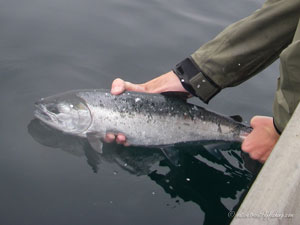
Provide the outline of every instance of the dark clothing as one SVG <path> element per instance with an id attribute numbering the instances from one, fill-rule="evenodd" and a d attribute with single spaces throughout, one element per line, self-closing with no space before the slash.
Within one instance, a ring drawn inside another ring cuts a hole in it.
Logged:
<path id="1" fill-rule="evenodd" d="M 274 122 L 277 128 L 281 131 L 283 130 L 292 115 L 298 104 L 300 100 L 300 21 L 299 19 L 298 27 L 293 40 L 291 44 L 280 54 L 280 76 L 278 79 L 278 83 L 273 106 Z"/>
<path id="2" fill-rule="evenodd" d="M 197 96 L 206 103 L 222 89 L 228 87 L 235 86 L 250 78 L 272 63 L 280 56 L 281 62 L 281 73 L 275 98 L 274 107 L 274 118 L 277 128 L 282 131 L 297 105 L 300 99 L 300 27 L 296 33 L 297 25 L 299 28 L 300 8 L 300 0 L 268 0 L 262 7 L 251 15 L 229 26 L 212 40 L 202 46 L 187 59 L 178 64 L 174 70 L 181 80 L 184 86 L 188 91 Z"/>

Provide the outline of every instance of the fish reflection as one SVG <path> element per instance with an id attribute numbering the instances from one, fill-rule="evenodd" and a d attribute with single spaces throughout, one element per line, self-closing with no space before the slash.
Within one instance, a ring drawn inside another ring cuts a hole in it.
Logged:
<path id="1" fill-rule="evenodd" d="M 92 149 L 86 139 L 65 134 L 48 126 L 36 119 L 33 119 L 28 126 L 28 131 L 33 138 L 40 144 L 54 148 L 57 148 L 74 155 L 79 156 L 85 156 L 93 171 L 96 172 L 101 168 L 101 161 L 117 164 L 122 169 L 137 176 L 146 175 L 157 184 L 162 187 L 167 194 L 172 198 L 181 198 L 184 202 L 191 201 L 197 204 L 205 213 L 205 220 L 203 224 L 225 224 L 230 222 L 231 218 L 228 217 L 228 211 L 237 209 L 243 197 L 246 193 L 254 178 L 261 166 L 258 162 L 251 160 L 248 155 L 241 151 L 239 144 L 235 143 L 221 142 L 205 142 L 194 144 L 184 145 L 180 145 L 167 149 L 130 147 L 130 151 L 125 147 L 114 144 L 104 145 L 103 154 L 98 153 Z M 230 206 L 226 206 L 224 199 L 230 200 Z M 173 156 L 165 152 L 174 152 Z M 106 148 L 110 150 L 105 151 Z M 174 157 L 176 161 L 174 164 Z"/>

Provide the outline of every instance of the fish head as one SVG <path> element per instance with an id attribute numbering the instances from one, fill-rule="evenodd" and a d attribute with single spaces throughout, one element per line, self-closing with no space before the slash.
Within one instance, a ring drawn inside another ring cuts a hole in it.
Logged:
<path id="1" fill-rule="evenodd" d="M 64 132 L 74 134 L 80 134 L 87 130 L 91 126 L 92 120 L 92 116 L 89 108 L 84 99 L 80 98 L 74 92 L 70 92 L 64 94 L 43 98 L 36 102 L 35 105 L 36 109 L 34 115 L 39 119 L 48 125 Z"/>

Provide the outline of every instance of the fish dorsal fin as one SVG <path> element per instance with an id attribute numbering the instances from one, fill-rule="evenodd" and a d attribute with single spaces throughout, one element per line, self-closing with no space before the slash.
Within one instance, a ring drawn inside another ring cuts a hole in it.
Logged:
<path id="1" fill-rule="evenodd" d="M 241 123 L 243 120 L 243 118 L 239 115 L 233 115 L 229 117 L 236 121 Z"/>
<path id="2" fill-rule="evenodd" d="M 102 147 L 103 149 L 103 144 L 100 139 L 99 135 L 96 134 L 98 133 L 91 132 L 86 134 L 87 136 L 88 141 L 93 149 L 97 152 L 101 154 L 103 153 Z"/>
<path id="3" fill-rule="evenodd" d="M 189 98 L 193 96 L 192 95 L 186 92 L 179 92 L 173 91 L 169 91 L 167 92 L 162 92 L 161 94 L 164 96 L 174 98 L 180 99 L 185 101 Z"/>

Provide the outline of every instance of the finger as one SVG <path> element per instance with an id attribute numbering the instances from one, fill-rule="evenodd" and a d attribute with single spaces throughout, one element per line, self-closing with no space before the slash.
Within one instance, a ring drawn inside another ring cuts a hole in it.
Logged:
<path id="1" fill-rule="evenodd" d="M 124 92 L 126 88 L 125 85 L 125 81 L 119 78 L 118 78 L 114 80 L 112 84 L 111 90 L 111 94 L 116 95 L 118 95 Z"/>
<path id="2" fill-rule="evenodd" d="M 241 148 L 244 152 L 251 153 L 249 152 L 254 151 L 261 146 L 261 142 L 258 142 L 257 140 L 258 136 L 261 136 L 259 130 L 257 130 L 256 124 L 255 117 L 259 117 L 260 116 L 256 116 L 252 118 L 251 123 L 254 123 L 254 127 L 252 131 L 248 134 L 243 137 L 245 137 L 242 143 Z"/>
<path id="3" fill-rule="evenodd" d="M 244 152 L 249 153 L 251 150 L 251 134 L 249 134 L 244 140 L 242 143 L 241 148 Z"/>
<path id="4" fill-rule="evenodd" d="M 120 144 L 124 144 L 126 141 L 126 137 L 122 134 L 118 134 L 116 140 L 117 143 Z"/>
<path id="5" fill-rule="evenodd" d="M 259 160 L 260 161 L 262 157 L 262 155 L 257 152 L 250 152 L 249 154 L 251 158 L 255 160 Z"/>
<path id="6" fill-rule="evenodd" d="M 263 157 L 257 161 L 261 162 L 260 163 L 264 164 L 267 159 L 268 158 Z"/>
<path id="7" fill-rule="evenodd" d="M 131 145 L 126 141 L 124 144 L 124 146 L 128 147 L 129 146 Z"/>
<path id="8" fill-rule="evenodd" d="M 259 120 L 259 116 L 255 116 L 251 118 L 250 122 L 250 126 L 253 128 L 255 128 L 258 120 Z"/>
<path id="9" fill-rule="evenodd" d="M 127 82 L 126 80 L 125 85 L 125 89 L 129 91 L 141 92 L 145 92 L 145 89 L 142 85 L 138 84 L 134 84 L 130 82 Z"/>
<path id="10" fill-rule="evenodd" d="M 264 163 L 268 158 L 271 152 L 266 152 L 260 159 L 259 161 L 262 163 Z"/>
<path id="11" fill-rule="evenodd" d="M 115 139 L 115 135 L 112 133 L 107 133 L 104 139 L 105 142 L 110 143 L 114 141 Z"/>
<path id="12" fill-rule="evenodd" d="M 247 137 L 250 133 L 243 133 L 245 134 L 240 134 L 240 137 L 242 141 L 243 143 Z"/>
<path id="13" fill-rule="evenodd" d="M 264 124 L 268 123 L 271 119 L 272 122 L 272 117 L 262 116 L 255 116 L 251 119 L 250 123 L 251 127 L 255 128 L 256 127 L 261 125 Z M 268 119 L 268 122 L 266 122 L 266 119 Z"/>

